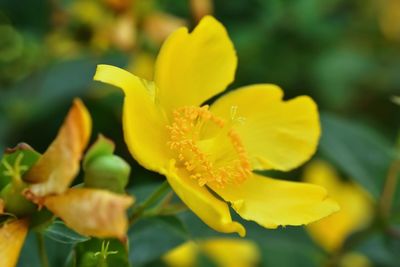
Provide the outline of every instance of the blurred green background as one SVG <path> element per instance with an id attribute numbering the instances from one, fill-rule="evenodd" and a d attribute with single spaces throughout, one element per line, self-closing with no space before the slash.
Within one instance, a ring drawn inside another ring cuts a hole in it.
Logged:
<path id="1" fill-rule="evenodd" d="M 141 168 L 129 154 L 123 140 L 121 121 L 122 93 L 114 88 L 91 81 L 98 63 L 114 64 L 150 79 L 155 58 L 162 42 L 177 27 L 185 25 L 191 29 L 204 14 L 212 14 L 226 26 L 236 48 L 239 60 L 235 82 L 229 88 L 256 83 L 276 83 L 284 89 L 286 99 L 305 94 L 312 96 L 318 104 L 321 115 L 323 134 L 316 157 L 325 159 L 335 166 L 342 176 L 353 180 L 369 192 L 378 203 L 389 168 L 400 152 L 395 146 L 400 127 L 400 106 L 392 100 L 395 95 L 400 96 L 400 0 L 296 0 L 220 0 L 210 1 L 168 0 L 0 0 L 0 150 L 24 141 L 42 153 L 54 137 L 74 97 L 82 97 L 94 118 L 94 139 L 97 133 L 102 133 L 116 142 L 118 153 L 134 166 L 129 190 L 138 196 L 139 201 L 164 178 Z M 161 266 L 159 259 L 165 252 L 186 240 L 221 236 L 205 226 L 189 212 L 166 218 L 152 218 L 135 225 L 130 233 L 131 250 L 129 257 L 134 266 Z M 315 244 L 304 229 L 290 227 L 277 230 L 265 230 L 248 221 L 248 238 L 256 241 L 262 253 L 261 266 L 323 266 L 331 257 Z M 354 238 L 358 240 L 349 250 L 362 252 L 368 259 L 370 266 L 399 266 L 400 244 L 400 195 L 397 193 L 389 220 L 382 222 L 378 215 L 368 232 Z M 71 243 L 63 244 L 48 238 L 52 266 L 64 266 L 68 252 Z M 19 266 L 39 266 L 35 241 L 30 238 L 23 251 Z M 275 173 L 278 177 L 301 179 L 302 168 L 287 174 Z M 203 266 L 212 266 L 210 262 L 205 262 Z M 395 229 L 394 234 L 386 229 Z"/>

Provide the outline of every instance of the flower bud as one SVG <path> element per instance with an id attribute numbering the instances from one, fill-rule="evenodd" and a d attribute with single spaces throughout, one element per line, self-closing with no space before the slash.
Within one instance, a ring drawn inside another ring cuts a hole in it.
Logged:
<path id="1" fill-rule="evenodd" d="M 106 189 L 113 192 L 118 193 L 124 193 L 124 189 L 128 182 L 130 173 L 130 166 L 121 158 L 115 155 L 107 155 L 98 157 L 92 161 L 88 166 L 86 166 L 84 179 L 85 187 Z"/>
<path id="2" fill-rule="evenodd" d="M 13 214 L 18 217 L 27 215 L 31 214 L 37 210 L 36 206 L 22 195 L 23 190 L 28 187 L 25 183 L 17 184 L 9 183 L 1 190 L 0 194 L 0 198 L 2 198 L 4 202 L 4 212 Z"/>

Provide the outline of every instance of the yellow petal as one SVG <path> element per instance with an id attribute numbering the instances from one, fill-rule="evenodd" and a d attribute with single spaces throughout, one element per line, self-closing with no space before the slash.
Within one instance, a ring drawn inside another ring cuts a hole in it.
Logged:
<path id="1" fill-rule="evenodd" d="M 170 157 L 167 147 L 168 138 L 166 130 L 167 121 L 161 110 L 157 106 L 154 101 L 155 93 L 156 89 L 153 84 L 141 79 L 122 69 L 113 66 L 105 65 L 98 65 L 94 79 L 100 81 L 113 85 L 122 89 L 125 94 L 125 100 L 123 110 L 123 124 L 125 140 L 131 153 L 138 162 L 147 169 L 163 173 Z"/>
<path id="2" fill-rule="evenodd" d="M 197 242 L 190 241 L 173 249 L 163 256 L 163 260 L 168 266 L 175 267 L 192 267 L 197 266 L 196 264 L 200 252 L 204 253 L 209 258 L 220 267 L 256 267 L 260 260 L 260 253 L 256 245 L 252 242 L 247 240 L 230 238 L 212 238 L 214 239 L 201 240 Z"/>
<path id="3" fill-rule="evenodd" d="M 35 165 L 33 166 L 23 178 L 25 180 L 35 184 L 30 187 L 30 191 L 36 196 L 39 197 L 51 194 L 59 194 L 65 191 L 69 186 L 79 171 L 79 166 L 80 160 L 89 140 L 91 132 L 91 118 L 89 113 L 83 103 L 79 99 L 75 99 L 67 116 L 55 139 Z"/>
<path id="4" fill-rule="evenodd" d="M 237 185 L 228 185 L 223 188 L 213 187 L 213 190 L 219 194 L 224 199 L 232 203 L 232 206 L 241 217 L 247 220 L 252 220 L 267 228 L 275 228 L 280 225 L 284 226 L 289 225 L 300 225 L 307 224 L 325 217 L 338 210 L 339 206 L 332 199 L 328 198 L 326 190 L 319 186 L 303 183 L 278 180 L 265 177 L 255 174 L 247 179 L 244 183 Z"/>
<path id="5" fill-rule="evenodd" d="M 162 258 L 163 261 L 170 267 L 194 267 L 196 263 L 197 258 L 199 249 L 197 244 L 194 242 L 190 241 L 183 244 L 173 249 L 165 254 Z"/>
<path id="6" fill-rule="evenodd" d="M 311 224 L 307 228 L 314 239 L 328 251 L 333 251 L 339 248 L 351 233 L 364 227 L 369 223 L 373 215 L 372 201 L 368 194 L 359 187 L 349 182 L 342 182 L 333 168 L 327 163 L 320 161 L 315 161 L 308 166 L 304 175 L 304 181 L 317 184 L 326 188 L 330 195 L 338 202 L 341 207 L 340 211 L 318 222 Z"/>
<path id="7" fill-rule="evenodd" d="M 205 223 L 210 227 L 217 231 L 225 233 L 230 233 L 237 232 L 240 236 L 245 236 L 245 229 L 240 223 L 232 221 L 229 209 L 226 203 L 218 199 L 203 186 L 199 186 L 197 181 L 190 179 L 187 174 L 181 170 L 177 170 L 172 165 L 167 175 L 167 179 L 172 188 L 182 201 Z"/>
<path id="8" fill-rule="evenodd" d="M 215 115 L 220 116 L 229 120 L 233 120 L 234 126 L 239 134 L 249 156 L 254 169 L 266 169 L 289 170 L 300 165 L 311 157 L 316 150 L 320 134 L 320 127 L 317 107 L 313 100 L 306 96 L 301 96 L 288 101 L 282 101 L 283 91 L 275 85 L 265 84 L 244 87 L 236 90 L 223 96 L 212 105 L 211 110 Z"/>
<path id="9" fill-rule="evenodd" d="M 133 197 L 115 194 L 105 190 L 81 188 L 74 188 L 61 195 L 49 196 L 45 198 L 44 205 L 52 212 L 63 220 L 67 226 L 83 235 L 94 236 L 101 238 L 114 237 L 122 239 L 125 237 L 128 226 L 126 215 L 126 210 L 134 201 Z"/>
<path id="10" fill-rule="evenodd" d="M 224 238 L 216 238 L 214 239 L 205 240 L 200 242 L 200 248 L 202 252 L 210 258 L 221 267 L 253 267 L 258 266 L 261 258 L 260 253 L 256 244 L 250 241 L 242 239 Z"/>
<path id="11" fill-rule="evenodd" d="M 28 230 L 28 224 L 27 220 L 21 219 L 5 223 L 0 229 L 0 266 L 5 267 L 15 267 L 17 264 L 21 249 L 24 243 Z"/>
<path id="12" fill-rule="evenodd" d="M 237 59 L 233 45 L 223 25 L 211 16 L 207 16 L 202 19 L 193 32 L 189 34 L 187 28 L 181 28 L 176 31 L 166 40 L 161 49 L 156 62 L 155 73 L 155 82 L 160 90 L 158 96 L 161 104 L 168 112 L 177 107 L 188 106 L 198 106 L 211 97 L 223 91 L 233 80 L 237 63 Z"/>

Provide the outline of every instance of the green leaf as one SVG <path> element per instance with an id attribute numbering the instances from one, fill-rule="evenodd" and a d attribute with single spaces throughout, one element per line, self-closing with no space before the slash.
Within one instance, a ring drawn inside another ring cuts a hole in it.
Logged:
<path id="1" fill-rule="evenodd" d="M 3 155 L 2 161 L 6 161 L 9 165 L 14 166 L 15 163 L 18 157 L 22 157 L 19 155 L 23 155 L 19 166 L 24 166 L 27 168 L 22 168 L 20 172 L 21 176 L 32 166 L 34 165 L 41 155 L 26 143 L 19 143 L 16 147 L 12 148 L 7 148 Z M 0 190 L 11 181 L 11 177 L 5 174 L 6 169 L 4 164 L 0 164 Z"/>
<path id="2" fill-rule="evenodd" d="M 62 221 L 56 220 L 44 231 L 45 236 L 51 239 L 61 243 L 70 244 L 74 244 L 84 242 L 90 239 L 89 237 L 83 236 L 77 233 L 66 226 Z"/>
<path id="3" fill-rule="evenodd" d="M 394 154 L 390 144 L 381 136 L 370 128 L 357 122 L 345 119 L 329 114 L 322 114 L 322 127 L 323 131 L 320 143 L 320 150 L 328 159 L 334 163 L 352 179 L 371 193 L 373 197 L 378 198 L 382 189 L 383 184 L 389 165 Z"/>
<path id="4" fill-rule="evenodd" d="M 180 219 L 174 216 L 158 216 L 160 217 L 145 218 L 138 221 L 128 234 L 131 245 L 129 256 L 130 260 L 134 266 L 141 266 L 144 264 L 149 263 L 159 258 L 168 251 L 176 247 L 189 239 L 188 232 Z"/>
<path id="5" fill-rule="evenodd" d="M 35 234 L 33 231 L 29 231 L 28 235 L 25 241 L 19 258 L 18 267 L 24 267 L 41 266 L 39 257 L 39 253 L 37 244 L 38 242 Z M 46 250 L 49 260 L 50 266 L 64 266 L 66 260 L 72 248 L 72 244 L 66 244 L 57 242 L 51 239 L 45 238 L 45 244 Z"/>
<path id="6" fill-rule="evenodd" d="M 40 232 L 44 231 L 53 223 L 55 218 L 53 213 L 46 209 L 48 208 L 43 207 L 41 210 L 37 211 L 31 216 L 30 223 L 30 229 L 34 231 Z"/>
<path id="7" fill-rule="evenodd" d="M 398 267 L 398 254 L 400 247 L 398 241 L 394 240 L 389 240 L 380 233 L 376 232 L 358 246 L 357 250 L 368 256 L 369 260 L 370 260 L 375 264 L 372 266 Z M 392 242 L 394 241 L 398 244 Z"/>

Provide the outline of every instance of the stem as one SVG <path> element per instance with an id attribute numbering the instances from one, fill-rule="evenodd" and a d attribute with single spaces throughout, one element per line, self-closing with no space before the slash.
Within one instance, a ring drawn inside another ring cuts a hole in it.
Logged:
<path id="1" fill-rule="evenodd" d="M 38 242 L 39 256 L 41 263 L 42 267 L 49 267 L 49 263 L 46 251 L 45 245 L 44 238 L 43 234 L 39 233 L 37 233 L 36 236 Z"/>
<path id="2" fill-rule="evenodd" d="M 380 203 L 381 213 L 383 216 L 383 218 L 387 218 L 389 216 L 391 209 L 394 196 L 396 190 L 397 180 L 398 173 L 400 172 L 400 159 L 398 155 L 396 155 L 396 157 L 389 167 L 388 173 L 382 193 L 380 200 Z M 399 150 L 400 152 L 400 134 L 395 149 Z"/>
<path id="3" fill-rule="evenodd" d="M 382 195 L 380 201 L 380 205 L 382 214 L 386 219 L 389 214 L 391 209 L 391 208 L 396 188 L 397 182 L 397 174 L 399 173 L 400 169 L 400 162 L 399 160 L 395 160 L 391 165 L 389 169 L 387 179 L 386 179 Z"/>
<path id="4" fill-rule="evenodd" d="M 161 186 L 156 189 L 144 202 L 137 206 L 137 207 L 133 212 L 129 220 L 130 225 L 131 225 L 142 215 L 145 210 L 156 202 L 160 197 L 164 195 L 166 191 L 170 188 L 168 183 L 169 182 L 165 181 L 161 184 Z"/>

